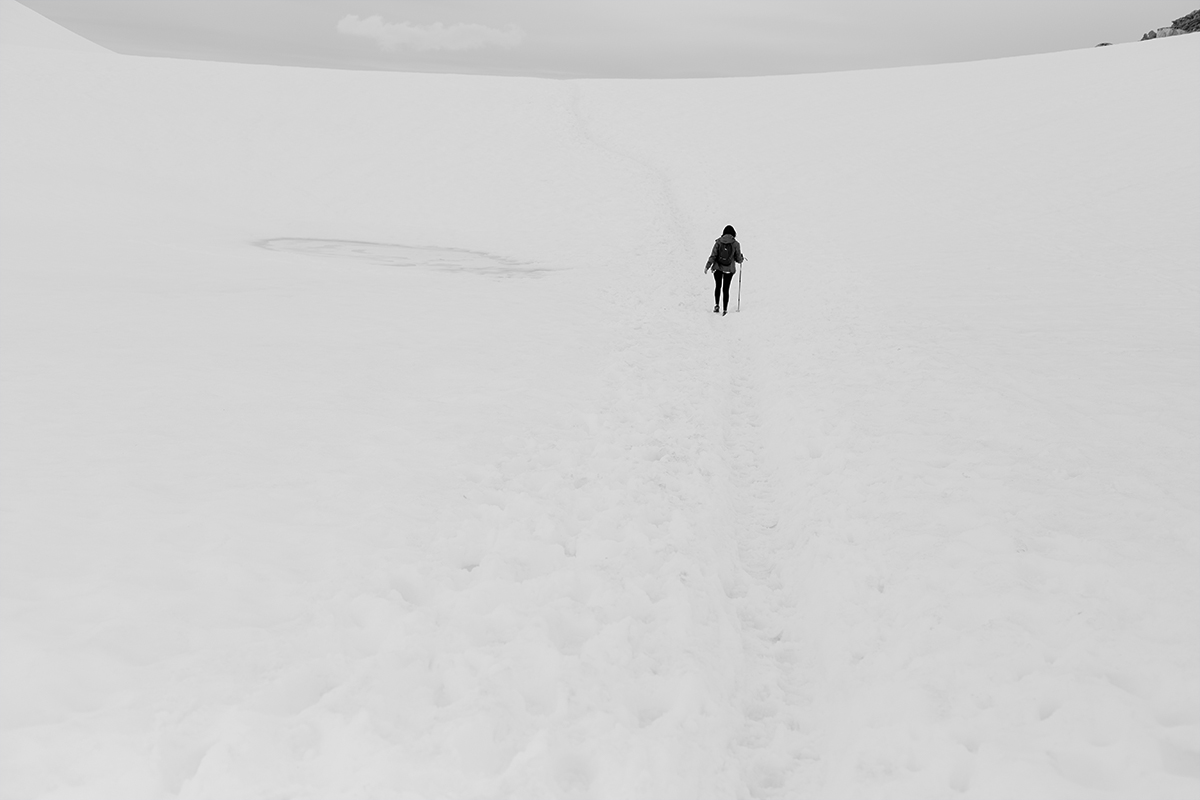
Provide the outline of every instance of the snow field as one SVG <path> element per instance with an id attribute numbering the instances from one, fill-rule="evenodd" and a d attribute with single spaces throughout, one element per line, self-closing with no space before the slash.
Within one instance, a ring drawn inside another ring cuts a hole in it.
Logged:
<path id="1" fill-rule="evenodd" d="M 1110 59 L 1079 53 L 915 70 L 741 81 L 611 85 L 590 94 L 593 136 L 654 169 L 701 218 L 729 202 L 740 219 L 768 220 L 773 236 L 753 249 L 745 275 L 754 309 L 732 341 L 771 435 L 758 461 L 774 467 L 780 543 L 798 543 L 783 565 L 788 627 L 782 642 L 801 642 L 820 667 L 808 676 L 828 705 L 807 717 L 829 723 L 821 796 L 1029 795 L 1186 794 L 1198 774 L 1195 735 L 1197 681 L 1182 678 L 1196 662 L 1196 606 L 1197 280 L 1187 216 L 1200 207 L 1196 107 L 1179 102 L 1194 91 L 1195 44 L 1169 51 L 1122 48 Z M 1145 105 L 1172 110 L 1171 123 L 1151 126 L 1124 110 Z M 715 174 L 729 175 L 730 192 L 705 192 Z M 1165 174 L 1145 170 L 1150 158 L 1173 164 Z"/>
<path id="2" fill-rule="evenodd" d="M 77 64 L 18 52 L 4 103 L 40 109 L 31 119 L 83 119 L 89 142 L 59 151 L 34 128 L 7 128 L 5 173 L 45 194 L 11 192 L 3 213 L 27 233 L 6 240 L 6 324 L 29 343 L 5 353 L 10 378 L 31 390 L 9 396 L 9 503 L 6 527 L 60 533 L 6 539 L 10 654 L 23 691 L 6 696 L 16 794 L 194 796 L 265 794 L 521 792 L 636 794 L 734 792 L 741 781 L 724 752 L 741 647 L 720 579 L 735 580 L 732 544 L 706 515 L 720 463 L 721 423 L 708 408 L 708 383 L 685 385 L 657 365 L 688 340 L 679 334 L 649 354 L 662 290 L 613 280 L 602 265 L 557 258 L 554 247 L 623 229 L 656 247 L 652 208 L 637 206 L 643 184 L 597 148 L 575 145 L 557 113 L 571 96 L 558 87 L 541 106 L 519 97 L 495 103 L 534 121 L 548 137 L 508 136 L 531 153 L 501 164 L 461 161 L 473 146 L 395 125 L 420 144 L 423 172 L 409 164 L 357 209 L 374 215 L 383 204 L 419 231 L 488 190 L 497 210 L 514 193 L 522 199 L 493 229 L 501 242 L 529 214 L 548 230 L 526 234 L 521 248 L 488 250 L 568 272 L 484 275 L 433 269 L 399 273 L 250 247 L 250 235 L 295 231 L 310 202 L 349 220 L 357 215 L 325 200 L 341 174 L 342 132 L 301 130 L 313 159 L 292 161 L 255 125 L 228 125 L 253 106 L 244 96 L 272 98 L 280 130 L 300 114 L 279 97 L 291 71 L 259 71 L 267 86 L 239 83 L 243 92 L 199 92 L 172 107 L 172 93 L 214 65 L 115 59 L 80 63 L 93 83 L 83 91 L 69 81 Z M 605 224 L 537 204 L 539 181 L 565 196 L 606 180 L 587 166 L 589 152 L 600 162 L 626 217 L 599 208 Z M 367 242 L 397 238 L 369 223 L 325 224 L 302 232 Z M 476 96 L 464 100 L 495 135 L 503 120 Z M 564 173 L 554 154 L 564 130 L 579 162 Z M 284 175 L 288 210 L 262 196 L 274 175 Z M 364 149 L 391 152 L 386 135 L 367 127 Z M 637 309 L 601 325 L 596 309 L 620 308 L 632 298 Z M 154 187 L 181 187 L 182 205 L 159 203 Z M 107 115 L 114 99 L 97 86 L 120 87 L 125 117 Z M 87 204 L 64 231 L 56 209 Z M 294 168 L 322 190 L 298 194 Z M 456 131 L 470 141 L 484 128 L 468 119 Z M 123 191 L 130 204 L 104 203 L 100 194 Z M 150 119 L 162 134 L 147 137 L 137 121 Z M 705 374 L 697 351 L 685 376 Z M 69 641 L 70 662 L 52 655 Z M 470 234 L 449 241 L 479 248 Z"/>
<path id="3" fill-rule="evenodd" d="M 0 420 L 2 796 L 1056 797 L 1194 796 L 1200 777 L 1197 608 L 1198 285 L 1190 226 L 1200 208 L 1194 96 L 1196 43 L 1182 37 L 1146 45 L 936 68 L 738 81 L 558 82 L 263 68 L 5 48 L 0 51 Z M 747 254 L 742 314 L 711 315 L 703 256 L 725 222 L 738 226 Z"/>

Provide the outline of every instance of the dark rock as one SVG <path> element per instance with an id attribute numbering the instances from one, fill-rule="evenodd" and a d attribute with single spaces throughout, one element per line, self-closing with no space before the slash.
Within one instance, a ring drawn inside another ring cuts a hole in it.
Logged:
<path id="1" fill-rule="evenodd" d="M 1096 45 L 1096 47 L 1099 47 L 1110 46 L 1113 44 L 1110 42 L 1103 42 Z"/>
<path id="2" fill-rule="evenodd" d="M 1148 32 L 1142 36 L 1141 41 L 1195 32 L 1200 30 L 1200 8 L 1174 21 L 1171 26 L 1161 28 Z"/>
<path id="3" fill-rule="evenodd" d="M 1184 33 L 1190 33 L 1200 31 L 1200 8 L 1176 20 L 1172 23 L 1172 27 Z"/>

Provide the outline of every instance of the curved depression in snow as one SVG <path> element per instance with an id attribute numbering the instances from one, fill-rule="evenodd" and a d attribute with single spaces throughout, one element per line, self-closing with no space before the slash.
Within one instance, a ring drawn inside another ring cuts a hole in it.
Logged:
<path id="1" fill-rule="evenodd" d="M 495 275 L 500 274 L 540 274 L 557 270 L 484 252 L 451 247 L 425 247 L 386 243 L 346 240 L 284 237 L 255 241 L 254 245 L 271 250 L 363 262 L 375 265 Z"/>

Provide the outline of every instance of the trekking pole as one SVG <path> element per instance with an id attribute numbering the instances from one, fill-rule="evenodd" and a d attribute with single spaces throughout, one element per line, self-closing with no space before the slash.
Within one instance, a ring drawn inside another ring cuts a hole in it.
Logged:
<path id="1" fill-rule="evenodd" d="M 744 264 L 747 259 L 743 259 L 742 269 L 738 271 L 739 279 L 737 303 L 736 311 L 740 313 L 740 295 L 742 279 L 742 273 L 744 270 Z"/>

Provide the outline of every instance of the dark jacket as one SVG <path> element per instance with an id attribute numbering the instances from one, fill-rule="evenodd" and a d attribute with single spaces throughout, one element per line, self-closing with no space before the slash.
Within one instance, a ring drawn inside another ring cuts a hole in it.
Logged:
<path id="1" fill-rule="evenodd" d="M 737 269 L 736 266 L 743 261 L 743 257 L 739 243 L 733 235 L 725 234 L 715 241 L 706 266 L 706 270 L 710 268 L 716 271 L 718 270 L 729 273 L 736 273 Z M 716 261 L 718 245 L 723 242 L 733 242 L 733 257 L 729 266 L 720 266 Z"/>

